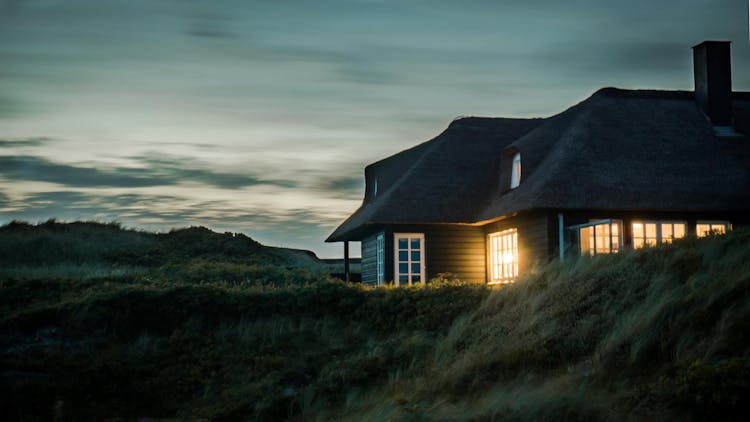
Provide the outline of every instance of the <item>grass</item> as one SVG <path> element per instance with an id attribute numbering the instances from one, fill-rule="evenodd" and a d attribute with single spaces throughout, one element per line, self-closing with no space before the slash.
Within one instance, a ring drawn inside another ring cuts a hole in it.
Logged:
<path id="1" fill-rule="evenodd" d="M 167 233 L 153 233 L 122 228 L 118 223 L 81 222 L 65 223 L 50 220 L 37 225 L 14 221 L 0 228 L 0 277 L 18 279 L 32 279 L 50 277 L 77 278 L 77 279 L 128 276 L 140 276 L 178 282 L 205 282 L 222 281 L 264 283 L 288 283 L 295 284 L 312 282 L 338 268 L 318 259 L 312 252 L 299 250 L 265 246 L 240 233 L 215 233 L 203 227 L 195 227 L 173 230 Z"/>
<path id="2" fill-rule="evenodd" d="M 512 285 L 497 289 L 440 280 L 424 287 L 372 289 L 282 267 L 264 276 L 262 264 L 201 256 L 165 266 L 146 267 L 146 272 L 58 276 L 35 274 L 0 279 L 0 406 L 12 420 L 133 420 L 146 417 L 173 420 L 471 420 L 739 420 L 750 408 L 750 230 L 737 230 L 727 235 L 703 239 L 690 238 L 662 247 L 551 264 Z"/>

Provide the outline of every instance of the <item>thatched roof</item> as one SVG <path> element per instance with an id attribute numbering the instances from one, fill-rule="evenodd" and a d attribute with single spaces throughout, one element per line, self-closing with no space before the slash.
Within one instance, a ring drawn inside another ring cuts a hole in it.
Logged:
<path id="1" fill-rule="evenodd" d="M 532 209 L 669 210 L 692 211 L 726 210 L 731 211 L 750 210 L 750 137 L 717 138 L 711 124 L 697 106 L 692 91 L 634 91 L 606 88 L 560 114 L 544 119 L 465 118 L 456 120 L 436 138 L 373 164 L 365 169 L 367 192 L 362 206 L 330 235 L 327 241 L 358 240 L 366 230 L 367 225 L 381 223 L 460 223 L 473 224 Z M 734 93 L 735 128 L 750 135 L 750 93 Z M 502 158 L 510 151 L 521 153 L 522 173 L 520 187 L 507 191 L 509 165 Z M 379 192 L 373 195 L 376 178 Z"/>

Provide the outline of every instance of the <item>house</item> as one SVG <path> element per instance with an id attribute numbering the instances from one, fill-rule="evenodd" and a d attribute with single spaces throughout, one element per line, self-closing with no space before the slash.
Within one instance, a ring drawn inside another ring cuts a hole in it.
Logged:
<path id="1" fill-rule="evenodd" d="M 362 282 L 382 284 L 393 280 L 397 285 L 421 283 L 442 273 L 451 273 L 468 282 L 506 283 L 548 260 L 581 254 L 594 255 L 667 243 L 684 236 L 726 232 L 734 226 L 750 224 L 750 92 L 731 92 L 730 42 L 707 41 L 693 47 L 695 92 L 602 88 L 587 99 L 555 116 L 536 119 L 484 118 L 474 117 L 456 119 L 436 138 L 365 167 L 366 191 L 362 205 L 329 236 L 326 242 L 344 242 L 347 258 L 349 241 L 362 242 Z"/>

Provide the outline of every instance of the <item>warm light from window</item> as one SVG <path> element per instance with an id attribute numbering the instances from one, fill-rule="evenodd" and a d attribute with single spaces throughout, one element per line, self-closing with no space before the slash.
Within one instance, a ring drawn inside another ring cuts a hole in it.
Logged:
<path id="1" fill-rule="evenodd" d="M 661 239 L 662 243 L 672 243 L 673 240 L 678 239 L 685 237 L 686 233 L 686 223 L 661 223 Z"/>
<path id="2" fill-rule="evenodd" d="M 638 249 L 647 246 L 653 246 L 664 243 L 672 243 L 675 239 L 679 239 L 685 237 L 687 224 L 683 222 L 648 222 L 638 221 L 632 223 L 632 230 L 633 248 Z"/>
<path id="3" fill-rule="evenodd" d="M 620 220 L 613 221 L 605 220 L 600 223 L 594 222 L 579 229 L 579 241 L 580 251 L 582 255 L 593 255 L 607 253 L 615 253 L 619 251 L 621 243 L 620 231 Z"/>
<path id="4" fill-rule="evenodd" d="M 488 235 L 489 251 L 489 261 L 490 283 L 510 282 L 518 276 L 518 242 L 517 229 L 513 228 Z"/>
<path id="5" fill-rule="evenodd" d="M 696 233 L 698 237 L 703 237 L 711 235 L 718 235 L 725 234 L 730 226 L 728 222 L 698 222 L 696 225 Z"/>

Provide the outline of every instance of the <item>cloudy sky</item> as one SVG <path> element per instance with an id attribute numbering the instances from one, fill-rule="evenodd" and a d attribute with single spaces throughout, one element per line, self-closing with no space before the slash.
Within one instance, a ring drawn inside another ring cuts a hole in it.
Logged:
<path id="1" fill-rule="evenodd" d="M 436 136 L 455 116 L 549 116 L 581 100 L 600 87 L 692 89 L 691 46 L 705 39 L 733 40 L 733 88 L 750 91 L 750 46 L 748 42 L 748 2 L 744 0 L 564 0 L 314 0 L 179 1 L 175 0 L 0 0 L 0 225 L 15 219 L 37 222 L 45 219 L 119 221 L 126 226 L 158 230 L 201 224 L 218 231 L 243 232 L 266 244 L 312 249 L 325 258 L 342 255 L 341 245 L 323 245 L 323 239 L 362 201 L 364 165 Z"/>

